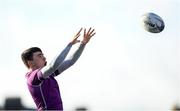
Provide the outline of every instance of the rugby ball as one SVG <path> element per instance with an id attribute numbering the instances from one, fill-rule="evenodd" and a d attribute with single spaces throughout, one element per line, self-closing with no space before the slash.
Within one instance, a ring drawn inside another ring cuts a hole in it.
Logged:
<path id="1" fill-rule="evenodd" d="M 154 13 L 144 13 L 146 14 L 142 15 L 141 20 L 142 25 L 145 30 L 152 33 L 159 33 L 163 31 L 165 26 L 165 24 L 162 18 L 158 15 Z"/>

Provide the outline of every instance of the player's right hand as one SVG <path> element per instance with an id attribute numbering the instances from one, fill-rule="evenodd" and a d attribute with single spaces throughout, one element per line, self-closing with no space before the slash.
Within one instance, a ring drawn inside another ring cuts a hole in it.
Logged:
<path id="1" fill-rule="evenodd" d="M 79 31 L 74 37 L 70 43 L 73 45 L 79 42 L 81 41 L 79 40 L 78 39 L 79 35 L 80 37 L 80 32 L 81 32 L 83 28 L 82 27 Z"/>

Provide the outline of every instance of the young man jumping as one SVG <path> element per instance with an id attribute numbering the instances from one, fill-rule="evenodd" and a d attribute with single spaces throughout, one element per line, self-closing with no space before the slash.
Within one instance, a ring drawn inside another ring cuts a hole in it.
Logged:
<path id="1" fill-rule="evenodd" d="M 63 51 L 49 64 L 48 65 L 46 59 L 43 54 L 43 53 L 40 48 L 36 47 L 32 47 L 24 51 L 21 55 L 22 60 L 29 70 L 29 71 L 26 75 L 28 88 L 31 95 L 37 107 L 37 110 L 63 110 L 63 106 L 59 88 L 58 84 L 54 77 L 60 74 L 74 64 L 78 59 L 82 53 L 86 45 L 89 41 L 91 37 L 95 35 L 94 29 L 89 28 L 89 30 L 84 29 L 84 32 L 82 41 L 79 41 L 78 38 L 80 35 L 81 30 L 82 32 L 82 27 L 80 30 L 75 36 L 72 41 L 70 41 Z M 70 58 L 66 59 L 65 59 L 71 48 L 74 44 L 79 43 L 77 42 L 81 42 L 79 47 Z"/>

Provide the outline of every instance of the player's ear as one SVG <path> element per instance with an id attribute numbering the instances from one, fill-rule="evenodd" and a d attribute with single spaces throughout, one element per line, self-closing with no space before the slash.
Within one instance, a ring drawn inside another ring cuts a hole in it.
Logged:
<path id="1" fill-rule="evenodd" d="M 34 62 L 30 60 L 26 62 L 28 63 L 27 64 L 29 68 L 33 66 L 34 66 Z"/>

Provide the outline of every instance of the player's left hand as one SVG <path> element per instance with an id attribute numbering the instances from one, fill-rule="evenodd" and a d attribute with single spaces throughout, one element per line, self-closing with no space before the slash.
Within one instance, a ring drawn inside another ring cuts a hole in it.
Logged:
<path id="1" fill-rule="evenodd" d="M 96 34 L 95 31 L 95 29 L 93 29 L 90 27 L 87 33 L 85 28 L 84 30 L 84 34 L 83 38 L 82 43 L 87 44 L 93 35 L 94 36 Z"/>

